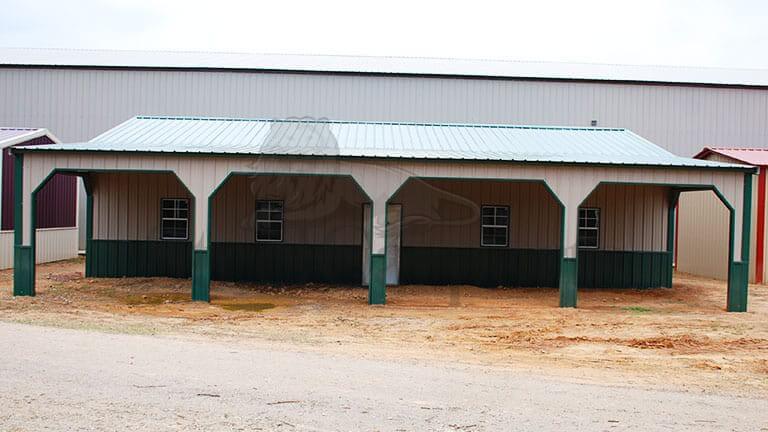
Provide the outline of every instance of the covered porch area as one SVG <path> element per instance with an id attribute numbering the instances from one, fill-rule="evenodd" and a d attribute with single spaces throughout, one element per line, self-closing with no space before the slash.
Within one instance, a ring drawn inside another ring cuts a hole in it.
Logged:
<path id="1" fill-rule="evenodd" d="M 254 281 L 273 283 L 331 282 L 368 286 L 369 304 L 386 304 L 388 284 L 417 283 L 498 286 L 558 287 L 560 307 L 576 307 L 578 288 L 603 287 L 645 288 L 671 285 L 672 210 L 679 194 L 690 190 L 714 190 L 731 212 L 728 311 L 746 311 L 747 287 L 745 266 L 749 259 L 749 200 L 753 168 L 673 156 L 624 129 L 551 128 L 473 125 L 427 125 L 317 121 L 309 129 L 304 121 L 138 117 L 87 143 L 40 146 L 15 149 L 21 179 L 16 208 L 19 216 L 15 252 L 22 264 L 35 249 L 31 212 L 36 192 L 53 173 L 64 172 L 85 176 L 107 171 L 126 173 L 164 173 L 176 179 L 174 196 L 150 196 L 151 187 L 138 187 L 138 194 L 104 194 L 107 209 L 124 199 L 128 208 L 137 201 L 152 201 L 161 214 L 152 216 L 161 224 L 172 221 L 172 238 L 188 249 L 181 251 L 137 250 L 137 259 L 148 261 L 151 253 L 186 257 L 183 269 L 190 269 L 192 299 L 209 301 L 211 280 Z M 15 268 L 14 294 L 34 295 L 34 277 L 30 277 L 31 264 Z M 112 217 L 96 208 L 99 180 L 89 195 L 89 230 L 94 233 Z M 142 212 L 119 211 L 118 238 L 154 212 L 150 208 Z M 120 151 L 125 134 L 133 136 L 132 151 Z M 202 132 L 210 127 L 218 131 L 213 142 Z M 94 256 L 90 247 L 87 268 L 94 272 Z M 125 182 L 115 179 L 118 192 Z M 627 159 L 627 147 L 636 154 Z"/>

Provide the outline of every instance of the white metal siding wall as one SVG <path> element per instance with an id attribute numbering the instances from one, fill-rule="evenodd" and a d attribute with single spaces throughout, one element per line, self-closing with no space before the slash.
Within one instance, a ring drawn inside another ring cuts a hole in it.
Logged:
<path id="1" fill-rule="evenodd" d="M 510 206 L 509 248 L 560 249 L 560 207 L 552 196 L 541 183 L 488 181 L 434 180 L 411 179 L 391 201 L 403 204 L 403 246 L 418 247 L 479 247 L 481 224 L 479 215 L 481 205 L 499 205 Z"/>
<path id="2" fill-rule="evenodd" d="M 160 204 L 162 198 L 191 198 L 188 192 L 173 174 L 163 173 L 92 173 L 94 202 L 93 217 L 93 238 L 105 240 L 160 240 L 161 211 Z M 190 241 L 193 233 L 190 232 Z"/>
<path id="3" fill-rule="evenodd" d="M 729 211 L 712 191 L 701 191 L 699 192 L 686 192 L 681 195 L 679 203 L 678 231 L 677 271 L 725 280 L 727 277 L 728 261 Z"/>
<path id="4" fill-rule="evenodd" d="M 284 243 L 293 244 L 317 244 L 360 245 L 362 240 L 362 205 L 365 200 L 354 182 L 349 178 L 310 176 L 233 176 L 219 190 L 213 201 L 211 240 L 221 242 L 255 242 L 255 201 L 261 199 L 283 200 L 284 206 Z"/>
<path id="5" fill-rule="evenodd" d="M 589 125 L 594 118 L 600 126 L 625 127 L 678 154 L 691 156 L 705 146 L 750 147 L 768 147 L 768 90 L 695 86 L 477 79 L 243 72 L 164 71 L 61 69 L 7 69 L 0 69 L 0 93 L 4 102 L 0 105 L 0 124 L 48 127 L 65 141 L 87 140 L 132 116 L 140 114 L 253 117 L 302 117 L 365 120 L 563 125 Z"/>
<path id="6" fill-rule="evenodd" d="M 77 238 L 78 232 L 77 228 L 52 228 L 48 229 L 38 229 L 36 235 L 37 246 L 36 253 L 36 263 L 43 263 L 73 258 L 77 257 Z M 13 267 L 13 259 L 14 231 L 0 231 L 0 270 Z"/>
<path id="7" fill-rule="evenodd" d="M 609 184 L 602 184 L 584 202 L 583 207 L 595 207 L 600 209 L 600 249 L 605 250 L 630 251 L 666 251 L 667 220 L 669 197 L 669 188 L 662 186 L 648 186 Z"/>
<path id="8" fill-rule="evenodd" d="M 0 231 L 0 269 L 4 269 L 13 267 L 14 241 L 14 231 Z"/>

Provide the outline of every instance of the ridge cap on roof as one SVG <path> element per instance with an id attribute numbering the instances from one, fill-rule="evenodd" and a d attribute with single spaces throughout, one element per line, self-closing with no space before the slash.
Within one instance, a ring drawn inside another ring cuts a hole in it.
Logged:
<path id="1" fill-rule="evenodd" d="M 627 132 L 627 128 L 605 127 L 577 126 L 537 125 L 526 125 L 491 123 L 462 123 L 440 122 L 415 122 L 393 121 L 347 120 L 287 118 L 282 119 L 274 118 L 249 118 L 202 116 L 161 116 L 139 115 L 132 118 L 139 120 L 163 120 L 186 121 L 218 121 L 241 122 L 299 123 L 379 125 L 408 126 L 453 127 L 488 128 L 515 129 L 558 130 Z"/>
<path id="2" fill-rule="evenodd" d="M 706 147 L 712 151 L 726 151 L 730 150 L 739 151 L 768 151 L 768 148 L 750 147 Z"/>

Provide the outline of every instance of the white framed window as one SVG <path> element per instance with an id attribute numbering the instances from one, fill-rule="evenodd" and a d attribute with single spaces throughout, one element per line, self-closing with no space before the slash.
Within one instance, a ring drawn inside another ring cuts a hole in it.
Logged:
<path id="1" fill-rule="evenodd" d="M 283 202 L 276 200 L 260 200 L 256 202 L 256 241 L 273 242 L 280 242 L 283 238 Z"/>
<path id="2" fill-rule="evenodd" d="M 507 246 L 508 242 L 509 207 L 505 206 L 489 205 L 483 205 L 481 208 L 481 246 L 503 247 Z"/>
<path id="3" fill-rule="evenodd" d="M 172 198 L 163 198 L 161 201 L 161 239 L 166 240 L 187 240 L 189 235 L 189 203 L 188 199 Z"/>
<path id="4" fill-rule="evenodd" d="M 579 248 L 599 248 L 600 223 L 600 208 L 580 208 L 578 216 L 578 244 Z"/>

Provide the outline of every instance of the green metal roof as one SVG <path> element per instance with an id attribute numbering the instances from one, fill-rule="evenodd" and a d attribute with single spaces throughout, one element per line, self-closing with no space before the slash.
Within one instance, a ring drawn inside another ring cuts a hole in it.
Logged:
<path id="1" fill-rule="evenodd" d="M 140 116 L 129 120 L 87 142 L 24 147 L 22 151 L 88 151 L 266 155 L 322 157 L 356 157 L 379 158 L 496 161 L 514 162 L 699 167 L 745 169 L 745 166 L 676 156 L 626 129 L 600 128 L 419 123 L 353 122 L 321 120 L 230 119 L 226 118 L 156 117 Z"/>

